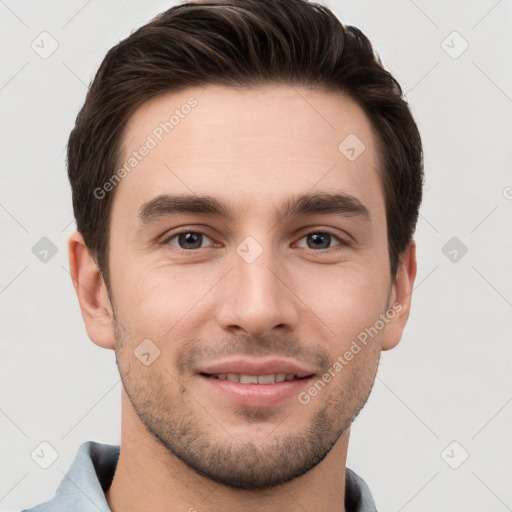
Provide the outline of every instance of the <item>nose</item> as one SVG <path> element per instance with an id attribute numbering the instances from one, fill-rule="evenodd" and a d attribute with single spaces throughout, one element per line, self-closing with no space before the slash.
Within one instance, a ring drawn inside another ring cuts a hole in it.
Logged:
<path id="1" fill-rule="evenodd" d="M 300 314 L 300 300 L 293 291 L 293 279 L 289 272 L 285 271 L 284 262 L 279 261 L 271 250 L 264 250 L 255 261 L 249 262 L 235 252 L 233 256 L 233 267 L 224 280 L 217 313 L 220 326 L 225 330 L 243 332 L 255 338 L 262 337 L 269 334 L 274 329 L 292 331 L 296 327 Z"/>

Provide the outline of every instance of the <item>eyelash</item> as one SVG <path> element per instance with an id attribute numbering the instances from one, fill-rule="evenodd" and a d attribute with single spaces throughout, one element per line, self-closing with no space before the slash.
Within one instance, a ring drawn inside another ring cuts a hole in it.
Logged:
<path id="1" fill-rule="evenodd" d="M 298 240 L 300 240 L 309 235 L 314 234 L 327 234 L 336 239 L 339 243 L 338 245 L 324 249 L 309 249 L 314 252 L 325 252 L 333 250 L 340 247 L 345 247 L 349 245 L 348 242 L 332 232 L 328 230 L 311 230 L 311 231 L 303 233 Z M 163 240 L 160 245 L 164 246 L 171 245 L 170 241 L 183 234 L 193 233 L 194 234 L 199 234 L 213 240 L 210 236 L 204 232 L 199 230 L 186 229 L 175 233 Z M 173 246 L 178 252 L 186 254 L 192 254 L 203 248 L 191 249 L 183 249 L 177 246 Z"/>

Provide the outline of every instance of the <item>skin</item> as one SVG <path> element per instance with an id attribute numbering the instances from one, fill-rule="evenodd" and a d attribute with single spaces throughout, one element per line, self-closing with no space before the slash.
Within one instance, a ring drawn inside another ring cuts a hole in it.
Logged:
<path id="1" fill-rule="evenodd" d="M 115 188 L 110 231 L 111 302 L 105 284 L 79 232 L 73 233 L 69 241 L 70 268 L 88 335 L 96 345 L 114 350 L 123 383 L 121 450 L 115 478 L 105 496 L 112 511 L 212 511 L 267 510 L 294 511 L 301 507 L 311 512 L 344 510 L 345 468 L 351 423 L 365 403 L 373 385 L 381 352 L 397 346 L 408 318 L 416 268 L 414 243 L 403 254 L 395 280 L 390 277 L 384 197 L 374 136 L 368 117 L 346 96 L 283 85 L 246 89 L 212 86 L 163 95 L 139 107 L 127 126 L 123 143 L 125 158 L 142 145 L 157 125 L 193 96 L 199 104 Z M 353 340 L 396 302 L 402 309 L 307 405 L 293 396 L 268 407 L 241 406 L 206 387 L 196 368 L 232 356 L 285 358 L 311 370 L 317 379 L 350 347 Z M 167 216 L 143 226 L 137 218 L 140 206 L 162 193 L 205 195 L 233 203 L 237 214 L 230 220 L 198 213 Z M 369 222 L 356 215 L 320 214 L 281 218 L 274 213 L 291 195 L 311 192 L 344 193 L 357 198 L 369 211 Z M 337 148 L 351 132 L 365 144 L 365 152 L 351 162 Z M 250 264 L 235 251 L 248 235 L 255 239 L 263 252 Z M 146 367 L 133 352 L 147 338 L 161 351 L 159 357 Z M 194 250 L 172 235 L 181 230 L 205 233 Z M 318 249 L 307 234 L 332 233 Z"/>

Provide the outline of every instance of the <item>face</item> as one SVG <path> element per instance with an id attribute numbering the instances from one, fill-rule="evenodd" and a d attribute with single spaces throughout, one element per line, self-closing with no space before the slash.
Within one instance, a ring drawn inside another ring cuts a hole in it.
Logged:
<path id="1" fill-rule="evenodd" d="M 256 489 L 278 485 L 307 472 L 321 462 L 348 428 L 368 398 L 375 376 L 382 344 L 392 319 L 383 320 L 392 301 L 384 199 L 375 140 L 369 120 L 356 104 L 344 96 L 286 86 L 244 89 L 209 86 L 161 96 L 138 109 L 128 124 L 123 143 L 126 173 L 116 188 L 112 209 L 109 251 L 112 301 L 115 318 L 116 358 L 134 421 L 139 422 L 172 454 L 202 475 L 227 486 Z"/>

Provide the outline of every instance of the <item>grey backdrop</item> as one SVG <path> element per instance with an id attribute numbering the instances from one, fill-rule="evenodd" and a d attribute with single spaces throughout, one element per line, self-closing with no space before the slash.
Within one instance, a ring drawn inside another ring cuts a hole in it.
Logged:
<path id="1" fill-rule="evenodd" d="M 353 426 L 347 464 L 367 480 L 381 511 L 512 511 L 512 282 L 510 268 L 512 249 L 512 1 L 334 0 L 328 4 L 344 22 L 359 27 L 370 37 L 385 63 L 403 86 L 423 136 L 427 184 L 417 235 L 419 269 L 409 326 L 399 347 L 383 355 L 373 394 Z M 87 337 L 68 271 L 67 240 L 74 224 L 65 166 L 65 145 L 89 82 L 109 47 L 175 2 L 157 1 L 36 1 L 0 0 L 0 39 L 1 176 L 0 217 L 2 230 L 0 292 L 1 313 L 0 400 L 0 509 L 8 512 L 50 499 L 82 442 L 89 440 L 119 444 L 121 386 L 113 352 L 98 348 Z"/>

